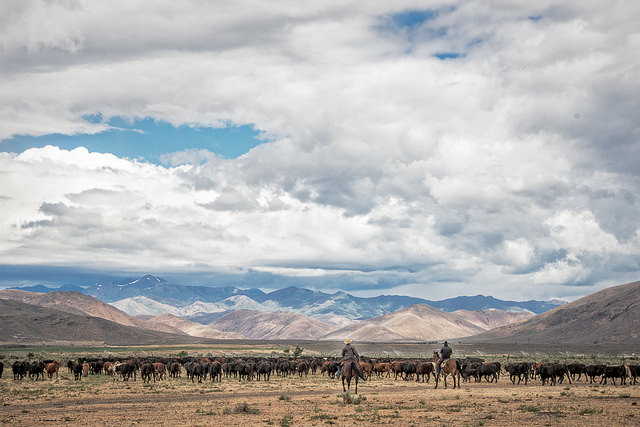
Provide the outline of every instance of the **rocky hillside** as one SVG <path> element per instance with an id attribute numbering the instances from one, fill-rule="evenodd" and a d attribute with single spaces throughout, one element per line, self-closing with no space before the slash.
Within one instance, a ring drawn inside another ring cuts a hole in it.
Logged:
<path id="1" fill-rule="evenodd" d="M 445 312 L 425 304 L 419 304 L 385 315 L 361 321 L 354 325 L 334 331 L 321 338 L 325 340 L 341 340 L 347 337 L 360 341 L 394 341 L 398 340 L 411 341 L 429 341 L 461 336 L 475 335 L 484 329 L 454 314 Z"/>
<path id="2" fill-rule="evenodd" d="M 50 308 L 33 305 L 7 299 L 0 299 L 0 344 L 43 344 L 55 342 L 87 342 L 111 345 L 136 345 L 204 343 L 206 339 L 184 335 L 172 334 L 122 325 L 102 318 L 83 315 L 72 314 Z"/>
<path id="3" fill-rule="evenodd" d="M 249 310 L 236 310 L 210 323 L 209 326 L 224 332 L 235 332 L 252 339 L 277 339 L 281 340 L 294 339 L 304 339 L 311 340 L 319 338 L 336 327 L 297 313 L 281 312 L 265 312 Z"/>
<path id="4" fill-rule="evenodd" d="M 483 329 L 488 330 L 507 325 L 527 320 L 535 316 L 535 314 L 530 312 L 514 312 L 494 309 L 472 311 L 466 310 L 457 310 L 451 313 Z"/>
<path id="5" fill-rule="evenodd" d="M 246 337 L 241 334 L 233 332 L 223 332 L 210 326 L 192 322 L 187 319 L 169 314 L 166 314 L 150 318 L 144 321 L 148 326 L 155 325 L 162 325 L 177 329 L 188 335 L 216 339 L 246 339 Z"/>
<path id="6" fill-rule="evenodd" d="M 573 343 L 578 344 L 601 343 L 640 343 L 640 281 L 608 288 L 536 316 L 527 321 L 498 328 L 463 340 L 467 342 L 540 343 Z"/>

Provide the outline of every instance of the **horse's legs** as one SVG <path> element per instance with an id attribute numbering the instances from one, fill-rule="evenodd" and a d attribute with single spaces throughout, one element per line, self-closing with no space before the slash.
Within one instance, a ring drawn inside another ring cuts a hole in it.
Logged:
<path id="1" fill-rule="evenodd" d="M 358 383 L 359 379 L 357 375 L 356 374 L 355 381 L 355 394 L 358 394 Z"/>
<path id="2" fill-rule="evenodd" d="M 434 374 L 435 383 L 435 387 L 433 388 L 437 389 L 438 387 L 439 380 L 439 376 L 440 374 L 438 373 L 436 374 Z"/>
<path id="3" fill-rule="evenodd" d="M 345 392 L 346 391 L 345 386 L 345 379 L 343 375 L 342 378 L 343 392 Z"/>

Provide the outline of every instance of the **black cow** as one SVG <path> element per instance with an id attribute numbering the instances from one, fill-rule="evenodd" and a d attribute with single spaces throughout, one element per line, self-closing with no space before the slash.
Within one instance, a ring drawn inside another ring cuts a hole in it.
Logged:
<path id="1" fill-rule="evenodd" d="M 12 364 L 13 379 L 16 380 L 21 380 L 27 375 L 29 366 L 28 362 L 17 361 Z"/>
<path id="2" fill-rule="evenodd" d="M 211 363 L 208 368 L 209 374 L 211 381 L 216 381 L 221 382 L 222 380 L 222 366 L 220 362 L 216 361 L 212 363 Z"/>
<path id="3" fill-rule="evenodd" d="M 45 376 L 45 366 L 44 362 L 36 362 L 34 361 L 29 365 L 28 370 L 28 374 L 30 379 L 36 381 L 41 378 L 44 382 Z"/>
<path id="4" fill-rule="evenodd" d="M 617 378 L 621 378 L 621 385 L 626 384 L 627 371 L 627 367 L 623 365 L 617 366 L 606 366 L 600 384 L 607 384 L 607 380 L 610 378 L 614 385 L 616 384 L 615 379 Z"/>
<path id="5" fill-rule="evenodd" d="M 514 385 L 516 376 L 518 380 L 519 385 L 524 375 L 524 381 L 526 386 L 528 380 L 529 372 L 531 368 L 531 363 L 525 362 L 516 363 L 506 364 L 504 368 L 509 374 L 511 380 Z"/>
<path id="6" fill-rule="evenodd" d="M 604 365 L 589 365 L 585 367 L 585 375 L 589 377 L 590 381 L 590 385 L 591 384 L 595 381 L 595 377 L 603 375 L 605 371 L 606 366 Z"/>
<path id="7" fill-rule="evenodd" d="M 568 371 L 574 381 L 579 381 L 581 377 L 582 373 L 583 375 L 584 373 L 586 378 L 586 366 L 585 364 L 577 363 L 573 363 L 568 365 L 567 364 Z M 576 375 L 578 375 L 578 379 L 575 378 Z"/>
<path id="8" fill-rule="evenodd" d="M 4 364 L 1 360 L 0 362 L 0 378 L 2 378 L 4 368 Z"/>
<path id="9" fill-rule="evenodd" d="M 192 369 L 191 374 L 191 379 L 193 384 L 195 378 L 199 379 L 198 380 L 198 383 L 202 383 L 203 377 L 205 373 L 205 368 L 203 364 L 195 364 Z"/>
<path id="10" fill-rule="evenodd" d="M 550 364 L 544 364 L 538 367 L 536 372 L 540 377 L 542 381 L 542 385 L 545 385 L 548 380 L 549 384 L 555 386 L 557 382 L 561 384 L 565 375 L 566 375 L 570 384 L 571 382 L 566 365 L 554 363 Z"/>
<path id="11" fill-rule="evenodd" d="M 257 369 L 257 379 L 259 382 L 261 374 L 265 381 L 269 381 L 272 369 L 272 366 L 270 362 L 266 361 L 262 361 L 258 364 Z"/>
<path id="12" fill-rule="evenodd" d="M 74 363 L 72 369 L 74 376 L 74 380 L 81 380 L 82 376 L 83 366 L 83 364 L 79 363 Z"/>
<path id="13" fill-rule="evenodd" d="M 417 363 L 412 361 L 410 361 L 405 363 L 401 366 L 401 370 L 404 380 L 406 380 L 413 379 L 413 375 L 416 373 Z"/>
<path id="14" fill-rule="evenodd" d="M 434 366 L 432 362 L 419 362 L 416 367 L 416 382 L 420 381 L 421 378 L 423 383 L 425 380 L 426 375 L 426 382 L 429 382 L 430 377 L 434 370 Z"/>
<path id="15" fill-rule="evenodd" d="M 100 360 L 98 360 L 89 363 L 90 367 L 90 370 L 92 374 L 102 374 L 102 373 L 104 366 L 104 362 Z"/>
<path id="16" fill-rule="evenodd" d="M 478 377 L 484 377 L 488 382 L 492 382 L 495 380 L 496 384 L 498 381 L 498 374 L 501 368 L 498 362 L 489 362 L 481 364 L 478 368 Z"/>
<path id="17" fill-rule="evenodd" d="M 132 362 L 127 362 L 116 366 L 116 372 L 119 372 L 121 374 L 123 381 L 128 381 L 133 374 L 134 382 L 138 378 L 136 377 L 137 373 L 137 367 L 136 363 Z"/>
<path id="18" fill-rule="evenodd" d="M 471 378 L 474 378 L 474 382 L 480 382 L 479 367 L 483 364 L 478 362 L 473 362 L 471 363 L 467 363 L 462 365 L 461 373 L 464 380 L 467 381 Z"/>

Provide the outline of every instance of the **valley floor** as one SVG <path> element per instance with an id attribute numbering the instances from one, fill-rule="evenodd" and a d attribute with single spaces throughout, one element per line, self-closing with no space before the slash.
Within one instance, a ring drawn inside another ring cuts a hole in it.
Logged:
<path id="1" fill-rule="evenodd" d="M 92 375 L 75 382 L 70 374 L 63 373 L 58 381 L 13 381 L 10 369 L 0 381 L 0 422 L 18 425 L 196 425 L 278 425 L 369 425 L 376 424 L 399 425 L 581 425 L 640 425 L 640 386 L 590 385 L 584 382 L 542 387 L 538 381 L 526 385 L 513 385 L 503 376 L 498 384 L 480 383 L 462 383 L 461 389 L 433 389 L 434 383 L 419 383 L 390 378 L 377 378 L 359 385 L 359 394 L 364 399 L 358 404 L 344 404 L 341 382 L 319 375 L 279 377 L 273 375 L 270 382 L 242 381 L 226 378 L 220 383 L 192 383 L 184 377 L 145 384 L 140 381 L 120 382 L 103 375 Z"/>

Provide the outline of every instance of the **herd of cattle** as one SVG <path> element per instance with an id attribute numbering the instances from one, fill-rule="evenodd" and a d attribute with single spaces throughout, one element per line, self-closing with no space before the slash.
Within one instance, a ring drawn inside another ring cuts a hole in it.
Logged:
<path id="1" fill-rule="evenodd" d="M 223 378 L 251 381 L 269 381 L 272 375 L 283 376 L 296 375 L 300 376 L 319 373 L 334 378 L 338 375 L 339 359 L 304 357 L 296 359 L 255 357 L 247 358 L 178 358 L 144 357 L 119 361 L 112 358 L 102 358 L 69 360 L 65 365 L 68 373 L 73 374 L 74 380 L 81 380 L 84 375 L 110 375 L 114 380 L 135 381 L 139 375 L 144 383 L 179 377 L 184 373 L 189 380 L 200 383 L 207 380 L 221 382 Z M 508 375 L 513 384 L 539 379 L 543 385 L 562 384 L 565 379 L 570 383 L 582 379 L 606 385 L 609 380 L 615 385 L 618 378 L 621 384 L 637 384 L 637 379 L 640 374 L 640 365 L 634 365 L 572 364 L 522 362 L 514 363 L 486 362 L 481 359 L 458 359 L 459 375 L 466 381 L 480 382 L 484 380 L 497 383 L 501 374 Z M 394 380 L 429 382 L 430 377 L 435 374 L 434 362 L 426 360 L 384 359 L 364 359 L 360 360 L 360 368 L 369 379 L 393 376 Z M 27 377 L 33 380 L 57 379 L 61 364 L 54 360 L 38 361 L 15 361 L 11 366 L 14 380 L 22 380 Z M 3 373 L 4 363 L 0 361 L 0 379 Z"/>

